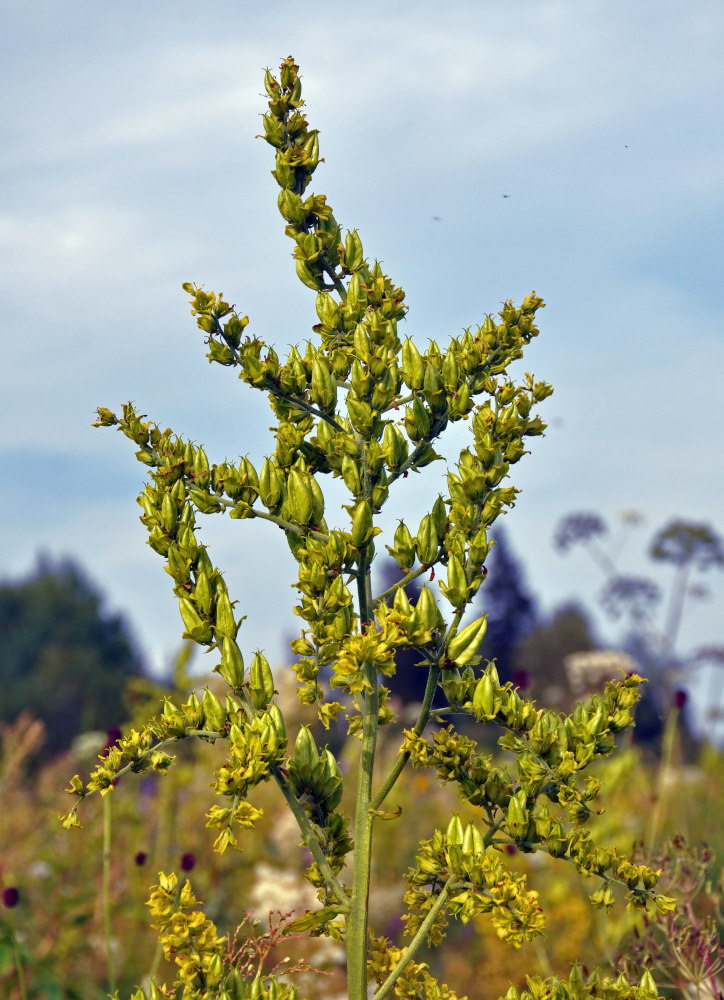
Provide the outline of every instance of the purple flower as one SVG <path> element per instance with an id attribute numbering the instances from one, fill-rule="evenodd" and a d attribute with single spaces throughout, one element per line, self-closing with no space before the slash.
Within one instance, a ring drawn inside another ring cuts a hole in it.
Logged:
<path id="1" fill-rule="evenodd" d="M 117 726 L 111 726 L 107 732 L 107 739 L 103 750 L 107 750 L 114 746 L 122 736 L 122 730 Z"/>
<path id="2" fill-rule="evenodd" d="M 180 864 L 181 868 L 184 872 L 190 872 L 195 867 L 196 861 L 195 855 L 191 852 L 187 852 L 182 855 Z"/>
<path id="3" fill-rule="evenodd" d="M 9 909 L 13 908 L 18 904 L 19 898 L 19 890 L 15 887 L 8 887 L 3 890 L 2 898 L 4 906 Z"/>
<path id="4" fill-rule="evenodd" d="M 682 689 L 678 689 L 674 691 L 672 699 L 672 706 L 678 709 L 682 709 L 686 704 L 688 699 L 688 695 L 686 691 Z"/>
<path id="5" fill-rule="evenodd" d="M 504 846 L 505 853 L 509 855 L 513 855 L 517 853 L 517 849 L 515 845 L 509 843 Z"/>
<path id="6" fill-rule="evenodd" d="M 531 681 L 530 673 L 523 669 L 518 669 L 513 672 L 512 677 L 512 683 L 515 688 L 524 689 L 530 687 Z"/>
<path id="7" fill-rule="evenodd" d="M 135 854 L 134 861 L 135 865 L 140 867 L 144 865 L 147 858 L 147 853 L 144 851 L 140 851 Z"/>

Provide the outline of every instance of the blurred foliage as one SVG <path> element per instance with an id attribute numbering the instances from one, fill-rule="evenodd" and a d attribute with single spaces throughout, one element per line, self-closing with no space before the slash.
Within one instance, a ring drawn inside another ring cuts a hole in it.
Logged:
<path id="1" fill-rule="evenodd" d="M 0 720 L 11 721 L 24 710 L 43 722 L 47 753 L 54 753 L 67 748 L 75 735 L 82 731 L 97 729 L 105 730 L 120 723 L 119 703 L 130 676 L 142 673 L 142 663 L 123 618 L 104 611 L 102 597 L 76 565 L 70 559 L 55 563 L 41 558 L 33 574 L 19 582 L 7 582 L 0 586 L 0 678 L 3 694 L 0 704 Z"/>
<path id="2" fill-rule="evenodd" d="M 111 870 L 113 946 L 122 994 L 145 979 L 155 960 L 155 941 L 148 933 L 147 886 L 159 870 L 186 869 L 206 914 L 234 941 L 234 929 L 243 921 L 254 920 L 256 946 L 270 970 L 287 957 L 291 966 L 320 968 L 324 974 L 300 971 L 290 977 L 305 995 L 331 1000 L 345 998 L 344 949 L 325 939 L 273 937 L 282 916 L 314 906 L 315 894 L 302 875 L 310 859 L 281 795 L 271 783 L 258 786 L 250 798 L 265 811 L 257 832 L 242 839 L 242 853 L 213 851 L 214 832 L 199 822 L 213 796 L 207 778 L 209 765 L 223 762 L 223 747 L 189 740 L 177 746 L 179 761 L 165 776 L 123 777 L 112 795 L 113 825 Z M 84 835 L 62 831 L 56 821 L 66 796 L 58 789 L 73 767 L 88 772 L 101 748 L 98 735 L 78 739 L 70 752 L 45 765 L 28 781 L 25 764 L 42 742 L 42 723 L 25 716 L 1 730 L 0 785 L 5 817 L 0 834 L 0 883 L 20 891 L 14 912 L 30 1000 L 99 1000 L 107 989 L 100 893 L 102 857 L 102 801 L 88 802 Z M 544 855 L 514 852 L 509 844 L 506 861 L 538 890 L 549 922 L 545 937 L 524 945 L 522 954 L 508 948 L 484 917 L 451 928 L 448 947 L 424 955 L 435 974 L 471 1000 L 503 996 L 511 983 L 524 989 L 526 975 L 567 975 L 574 960 L 612 974 L 625 956 L 641 961 L 641 941 L 658 934 L 654 958 L 661 965 L 664 936 L 643 917 L 618 907 L 607 915 L 594 909 L 587 898 L 591 888 L 574 869 Z M 680 715 L 671 715 L 672 752 L 663 765 L 653 766 L 633 744 L 594 768 L 608 789 L 606 810 L 595 819 L 592 833 L 627 853 L 648 837 L 647 824 L 654 806 L 659 806 L 659 832 L 655 845 L 635 848 L 640 859 L 667 854 L 667 837 L 676 832 L 701 852 L 700 840 L 708 841 L 709 892 L 690 893 L 689 910 L 711 934 L 722 928 L 716 909 L 718 866 L 724 854 L 724 805 L 720 793 L 724 772 L 724 757 L 713 748 L 705 747 L 695 767 L 683 764 L 680 752 Z M 439 786 L 430 770 L 415 770 L 409 782 L 395 789 L 387 819 L 377 823 L 370 919 L 375 931 L 402 945 L 402 926 L 397 917 L 405 887 L 399 872 L 413 863 L 419 839 L 445 823 L 453 809 L 467 822 L 475 810 L 457 799 L 450 785 Z M 324 734 L 311 709 L 296 704 L 292 671 L 275 672 L 283 708 L 293 730 L 303 723 L 312 725 L 321 745 Z M 0 997 L 19 1000 L 8 934 L 7 911 L 0 910 Z M 395 756 L 398 733 L 391 726 L 380 748 L 381 773 Z M 353 768 L 357 741 L 352 737 L 339 753 L 343 768 Z M 193 684 L 178 664 L 176 697 Z M 664 992 L 673 997 L 690 997 L 682 980 Z"/>
<path id="3" fill-rule="evenodd" d="M 553 543 L 559 554 L 566 554 L 576 546 L 582 547 L 601 572 L 604 582 L 596 600 L 608 618 L 623 622 L 626 631 L 621 642 L 650 682 L 646 710 L 640 714 L 641 734 L 649 738 L 661 735 L 663 718 L 671 701 L 690 688 L 696 671 L 709 665 L 711 679 L 707 695 L 709 723 L 715 728 L 722 716 L 721 696 L 723 688 L 721 669 L 724 664 L 724 648 L 713 644 L 701 644 L 692 649 L 682 649 L 680 639 L 681 626 L 688 609 L 712 596 L 713 584 L 705 581 L 704 576 L 711 570 L 724 570 L 724 540 L 711 525 L 678 518 L 656 529 L 644 550 L 651 563 L 652 575 L 646 576 L 626 572 L 621 565 L 624 551 L 630 545 L 631 535 L 643 525 L 644 517 L 636 511 L 625 510 L 620 513 L 615 531 L 598 513 L 578 512 L 564 516 L 555 529 Z"/>

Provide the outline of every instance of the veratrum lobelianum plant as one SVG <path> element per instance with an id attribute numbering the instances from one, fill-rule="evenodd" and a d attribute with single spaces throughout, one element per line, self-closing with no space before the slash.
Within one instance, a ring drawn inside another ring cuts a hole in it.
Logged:
<path id="1" fill-rule="evenodd" d="M 654 892 L 658 873 L 594 842 L 587 828 L 601 782 L 583 774 L 592 762 L 613 752 L 615 735 L 631 725 L 641 677 L 625 676 L 563 717 L 526 701 L 510 684 L 501 685 L 493 661 L 479 667 L 485 616 L 463 625 L 465 612 L 484 579 L 490 526 L 515 502 L 516 488 L 501 485 L 526 449 L 526 441 L 546 428 L 532 408 L 553 391 L 528 373 L 520 386 L 506 372 L 537 333 L 536 312 L 544 303 L 534 293 L 441 347 L 433 340 L 424 354 L 397 330 L 406 312 L 403 291 L 365 257 L 358 232 L 341 230 L 324 195 L 306 193 L 319 159 L 318 131 L 307 127 L 297 66 L 290 56 L 282 62 L 279 79 L 265 72 L 269 111 L 263 118 L 266 141 L 276 150 L 274 176 L 299 279 L 316 294 L 315 340 L 280 359 L 273 347 L 247 334 L 248 321 L 219 295 L 185 283 L 211 361 L 237 370 L 242 381 L 266 394 L 276 418 L 275 448 L 258 471 L 247 458 L 210 465 L 204 450 L 143 419 L 129 403 L 119 416 L 101 407 L 96 426 L 117 426 L 133 443 L 150 479 L 139 499 L 151 546 L 163 559 L 179 601 L 186 637 L 219 655 L 217 670 L 229 686 L 223 702 L 209 689 L 178 706 L 166 699 L 161 712 L 108 750 L 86 784 L 75 775 L 68 790 L 79 800 L 62 821 L 76 827 L 78 802 L 96 790 L 105 796 L 124 772 L 166 771 L 175 758 L 166 751 L 189 736 L 228 744 L 228 759 L 213 775 L 218 801 L 209 808 L 206 824 L 217 831 L 216 851 L 236 847 L 261 814 L 247 797 L 258 783 L 273 780 L 294 816 L 312 860 L 305 876 L 318 891 L 319 908 L 300 917 L 290 927 L 345 943 L 349 1000 L 386 997 L 455 999 L 416 958 L 424 945 L 441 945 L 449 922 L 489 914 L 499 936 L 516 948 L 545 931 L 537 894 L 505 864 L 505 847 L 548 853 L 595 880 L 591 903 L 602 910 L 613 906 L 615 887 L 623 887 L 630 908 L 672 908 L 673 901 Z M 300 634 L 292 643 L 301 702 L 315 706 L 325 728 L 343 712 L 350 732 L 360 738 L 354 817 L 340 812 L 344 778 L 331 750 L 318 747 L 308 726 L 298 730 L 291 752 L 268 661 L 258 652 L 246 670 L 238 638 L 240 622 L 221 573 L 195 535 L 197 515 L 227 512 L 236 520 L 260 518 L 282 528 L 298 567 Z M 368 897 L 375 821 L 394 814 L 393 788 L 410 768 L 433 768 L 441 782 L 453 782 L 478 818 L 464 826 L 459 815 L 421 841 L 414 866 L 406 874 L 405 948 L 375 934 L 368 924 Z M 269 975 L 246 981 L 230 962 L 224 938 L 200 909 L 188 882 L 162 872 L 148 902 L 164 953 L 178 968 L 176 984 L 134 992 L 133 1000 L 174 995 L 189 1000 L 298 997 L 296 988 Z M 388 549 L 400 568 L 400 580 L 383 593 L 373 594 L 370 569 L 375 555 L 376 520 L 396 482 L 439 458 L 432 444 L 448 425 L 472 416 L 472 440 L 447 478 L 447 497 L 438 497 L 415 529 L 400 520 Z M 384 681 L 395 672 L 395 650 L 416 648 L 428 678 L 417 722 L 401 739 L 398 757 L 387 774 L 374 773 L 379 730 L 395 720 Z M 574 969 L 567 980 L 528 978 L 527 991 L 510 988 L 505 1000 L 653 1000 L 658 992 L 648 971 L 637 985 Z M 446 721 L 461 713 L 498 730 L 510 763 L 500 766 Z M 329 527 L 321 481 L 340 476 L 351 496 L 340 527 Z M 443 600 L 424 585 L 414 605 L 405 591 L 416 578 L 437 568 Z M 448 707 L 432 710 L 436 689 L 443 690 Z"/>

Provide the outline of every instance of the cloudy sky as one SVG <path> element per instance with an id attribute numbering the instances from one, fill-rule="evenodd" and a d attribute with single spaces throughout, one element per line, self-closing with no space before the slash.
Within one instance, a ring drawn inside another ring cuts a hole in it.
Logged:
<path id="1" fill-rule="evenodd" d="M 718 0 L 599 2 L 592 0 L 469 0 L 347 3 L 139 2 L 111 3 L 3 0 L 0 227 L 3 294 L 1 330 L 3 577 L 28 573 L 39 552 L 77 557 L 105 593 L 110 607 L 125 611 L 154 669 L 167 663 L 181 634 L 177 605 L 159 559 L 148 548 L 135 501 L 144 477 L 125 438 L 90 426 L 96 406 L 133 401 L 154 420 L 204 445 L 212 461 L 246 454 L 259 462 L 270 448 L 270 410 L 229 371 L 209 364 L 180 282 L 190 280 L 222 292 L 251 318 L 251 330 L 282 350 L 310 335 L 315 297 L 297 281 L 276 203 L 271 149 L 259 138 L 263 71 L 291 52 L 301 65 L 310 124 L 320 129 L 323 163 L 313 189 L 327 194 L 341 224 L 359 229 L 365 247 L 408 292 L 406 330 L 422 347 L 429 337 L 444 340 L 534 289 L 546 299 L 540 333 L 523 366 L 557 387 L 543 411 L 551 429 L 513 473 L 523 492 L 506 522 L 510 539 L 546 611 L 572 597 L 593 600 L 601 582 L 582 551 L 561 559 L 550 546 L 556 523 L 568 511 L 596 510 L 613 523 L 621 509 L 635 508 L 647 519 L 621 558 L 624 570 L 643 573 L 646 538 L 675 516 L 711 524 L 724 534 L 721 414 L 724 332 L 721 304 L 724 203 L 724 8 Z M 278 616 L 294 571 L 282 534 L 270 526 L 208 518 L 203 535 L 248 618 L 240 634 L 249 652 L 261 644 L 278 660 L 292 619 Z M 690 608 L 681 647 L 721 643 L 722 581 L 711 579 L 713 598 Z M 440 462 L 399 501 L 415 522 L 435 496 L 444 470 Z M 442 447 L 452 456 L 463 438 L 459 434 Z"/>

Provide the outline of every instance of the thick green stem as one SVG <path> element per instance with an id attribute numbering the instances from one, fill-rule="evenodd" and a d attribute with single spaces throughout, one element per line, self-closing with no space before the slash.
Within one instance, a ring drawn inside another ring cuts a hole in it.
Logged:
<path id="1" fill-rule="evenodd" d="M 112 940 L 111 907 L 110 878 L 111 856 L 112 810 L 112 793 L 104 795 L 103 802 L 103 843 L 102 866 L 104 932 L 109 990 L 111 992 L 115 992 L 116 987 Z"/>
<path id="2" fill-rule="evenodd" d="M 368 902 L 371 864 L 373 812 L 370 807 L 373 770 L 376 745 L 379 704 L 376 670 L 370 665 L 366 665 L 365 670 L 371 689 L 364 696 L 364 716 L 362 742 L 359 767 L 354 825 L 354 863 L 351 907 L 347 920 L 347 961 L 349 1000 L 367 1000 L 367 962 Z"/>

